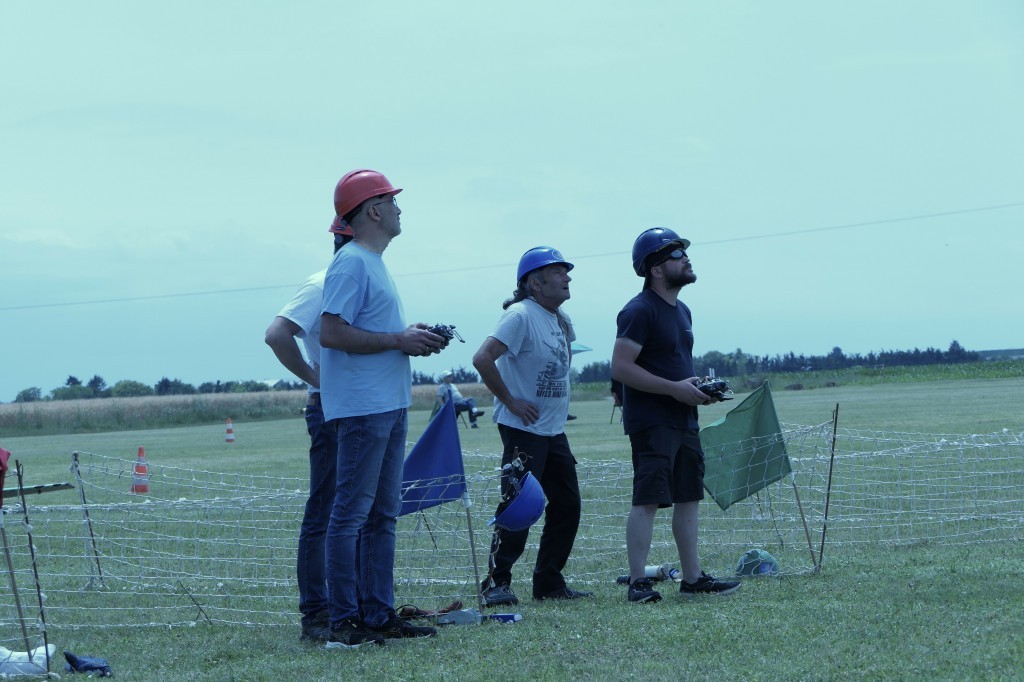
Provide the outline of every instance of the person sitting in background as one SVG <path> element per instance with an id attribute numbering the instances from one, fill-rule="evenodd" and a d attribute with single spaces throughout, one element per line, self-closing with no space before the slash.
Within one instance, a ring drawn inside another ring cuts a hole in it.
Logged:
<path id="1" fill-rule="evenodd" d="M 450 397 L 454 402 L 456 416 L 463 412 L 468 412 L 471 428 L 479 428 L 476 419 L 484 414 L 484 411 L 476 409 L 474 398 L 464 398 L 456 385 L 452 384 L 452 380 L 454 375 L 451 370 L 446 370 L 441 374 L 442 383 L 438 386 L 437 393 L 437 398 L 440 404 L 445 404 Z"/>

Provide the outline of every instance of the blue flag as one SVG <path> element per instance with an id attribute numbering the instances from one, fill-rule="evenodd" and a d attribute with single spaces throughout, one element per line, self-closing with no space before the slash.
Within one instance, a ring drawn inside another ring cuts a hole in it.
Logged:
<path id="1" fill-rule="evenodd" d="M 458 427 L 453 400 L 448 399 L 433 417 L 405 460 L 403 473 L 402 494 L 403 503 L 399 516 L 460 499 L 466 490 L 466 485 Z"/>
<path id="2" fill-rule="evenodd" d="M 704 487 L 722 510 L 754 494 L 763 488 L 789 474 L 791 469 L 780 424 L 775 409 L 768 383 L 764 382 L 723 418 L 701 429 L 700 438 L 705 455 L 705 469 Z"/>

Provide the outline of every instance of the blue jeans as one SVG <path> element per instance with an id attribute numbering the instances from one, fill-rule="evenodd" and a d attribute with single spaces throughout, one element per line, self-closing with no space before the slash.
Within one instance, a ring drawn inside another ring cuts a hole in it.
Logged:
<path id="1" fill-rule="evenodd" d="M 335 628 L 348 618 L 357 618 L 372 626 L 379 626 L 394 615 L 394 570 L 396 522 L 401 506 L 401 490 L 408 422 L 405 408 L 384 413 L 338 419 L 337 483 L 327 536 L 327 560 L 330 621 Z"/>
<path id="2" fill-rule="evenodd" d="M 324 423 L 322 407 L 317 403 L 306 406 L 305 416 L 310 442 L 309 456 L 310 470 L 309 496 L 306 503 L 298 541 L 297 576 L 299 591 L 299 606 L 303 625 L 309 625 L 317 614 L 328 609 L 325 539 L 336 487 L 335 477 L 337 456 L 337 421 Z"/>

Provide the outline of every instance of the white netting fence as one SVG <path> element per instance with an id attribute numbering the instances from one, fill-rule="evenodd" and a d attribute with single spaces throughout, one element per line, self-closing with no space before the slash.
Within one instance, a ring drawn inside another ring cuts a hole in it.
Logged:
<path id="1" fill-rule="evenodd" d="M 28 499 L 28 510 L 8 503 L 5 525 L 25 617 L 39 617 L 30 553 L 35 550 L 49 629 L 190 624 L 195 622 L 297 624 L 296 543 L 305 501 L 306 480 L 184 469 L 149 462 L 149 493 L 130 495 L 133 460 L 76 452 L 81 489 L 61 495 L 75 504 L 46 504 L 43 496 Z M 731 574 L 744 550 L 757 547 L 773 553 L 785 574 L 811 573 L 823 546 L 825 558 L 877 544 L 999 542 L 1021 538 L 1024 517 L 1024 433 L 1007 431 L 984 435 L 926 435 L 839 429 L 829 493 L 832 423 L 806 427 L 788 426 L 783 431 L 794 473 L 723 512 L 709 498 L 701 507 L 700 554 L 709 573 Z M 396 600 L 434 609 L 456 598 L 475 605 L 476 565 L 485 572 L 491 532 L 486 524 L 499 501 L 498 454 L 464 453 L 470 514 L 460 502 L 449 503 L 399 519 L 395 579 Z M 624 525 L 630 505 L 632 473 L 629 460 L 588 460 L 577 454 L 584 516 L 566 573 L 571 585 L 611 584 L 626 569 Z M 660 511 L 649 562 L 678 564 L 669 526 L 669 510 Z M 19 620 L 11 599 L 0 599 L 0 646 L 23 649 Z M 513 574 L 524 591 L 528 589 L 539 526 Z M 829 501 L 827 533 L 823 541 L 827 497 Z"/>

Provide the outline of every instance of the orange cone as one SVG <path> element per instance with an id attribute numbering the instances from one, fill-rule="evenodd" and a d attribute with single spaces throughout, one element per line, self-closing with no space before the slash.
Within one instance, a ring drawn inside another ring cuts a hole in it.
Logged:
<path id="1" fill-rule="evenodd" d="M 231 418 L 227 418 L 226 435 L 226 442 L 231 443 L 235 443 L 235 437 Z"/>
<path id="2" fill-rule="evenodd" d="M 144 449 L 141 445 L 138 449 L 137 459 L 133 467 L 132 476 L 131 493 L 136 494 L 146 494 L 149 492 L 148 475 L 148 464 L 146 461 Z"/>

